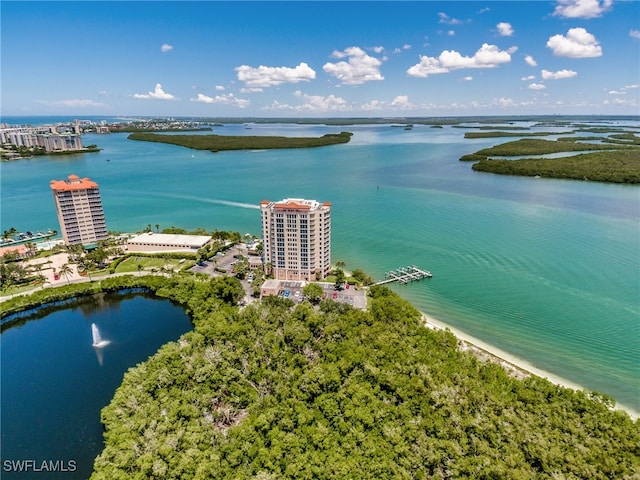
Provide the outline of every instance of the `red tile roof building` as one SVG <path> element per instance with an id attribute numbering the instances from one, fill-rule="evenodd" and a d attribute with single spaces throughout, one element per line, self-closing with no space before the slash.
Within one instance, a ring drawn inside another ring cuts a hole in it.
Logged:
<path id="1" fill-rule="evenodd" d="M 70 245 L 76 244 L 89 245 L 108 238 L 108 234 L 98 184 L 87 178 L 81 178 L 76 175 L 70 175 L 67 180 L 51 180 L 50 185 L 54 198 L 59 222 L 65 244 Z"/>
<path id="2" fill-rule="evenodd" d="M 262 218 L 263 255 L 265 264 L 270 265 L 275 279 L 288 280 L 314 280 L 325 278 L 330 271 L 331 259 L 331 206 L 330 202 L 320 203 L 314 200 L 294 199 L 286 199 L 278 202 L 262 201 L 260 206 Z"/>

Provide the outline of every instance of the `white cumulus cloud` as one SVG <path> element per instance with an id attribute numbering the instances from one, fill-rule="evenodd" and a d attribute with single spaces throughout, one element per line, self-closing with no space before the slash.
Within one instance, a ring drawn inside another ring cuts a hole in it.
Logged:
<path id="1" fill-rule="evenodd" d="M 537 63 L 534 58 L 530 55 L 526 55 L 525 57 L 525 61 L 529 66 L 536 67 L 537 65 Z"/>
<path id="2" fill-rule="evenodd" d="M 630 30 L 629 34 L 631 37 L 636 39 L 640 39 L 640 30 L 635 29 L 631 29 L 633 30 Z"/>
<path id="3" fill-rule="evenodd" d="M 164 52 L 169 52 L 169 51 L 173 50 L 173 46 L 172 46 L 168 44 L 163 44 L 161 47 L 161 51 Z"/>
<path id="4" fill-rule="evenodd" d="M 566 36 L 558 34 L 550 37 L 546 45 L 552 50 L 554 55 L 563 57 L 580 58 L 598 57 L 602 55 L 602 50 L 595 36 L 582 27 L 569 29 Z"/>
<path id="5" fill-rule="evenodd" d="M 440 12 L 439 14 L 438 12 L 439 19 L 439 23 L 454 25 L 457 25 L 463 23 L 459 20 L 454 18 L 450 18 L 446 13 Z"/>
<path id="6" fill-rule="evenodd" d="M 504 22 L 499 22 L 496 27 L 498 31 L 498 33 L 502 36 L 512 36 L 514 32 L 514 31 L 510 23 Z"/>
<path id="7" fill-rule="evenodd" d="M 225 91 L 225 87 L 221 85 L 216 85 L 215 88 L 216 91 Z"/>
<path id="8" fill-rule="evenodd" d="M 316 78 L 316 72 L 305 63 L 302 62 L 294 68 L 288 67 L 271 67 L 261 65 L 257 68 L 245 65 L 236 67 L 237 77 L 240 81 L 244 82 L 247 87 L 268 87 L 280 85 L 286 83 L 298 83 L 302 81 L 309 81 Z"/>
<path id="9" fill-rule="evenodd" d="M 167 100 L 177 100 L 176 97 L 164 91 L 161 84 L 157 83 L 153 92 L 149 92 L 146 94 L 133 94 L 133 97 L 139 99 L 144 99 Z"/>
<path id="10" fill-rule="evenodd" d="M 244 99 L 236 98 L 233 94 L 219 95 L 215 97 L 210 97 L 203 94 L 199 93 L 196 98 L 189 99 L 193 102 L 196 102 L 210 104 L 217 104 L 230 105 L 235 106 L 241 108 L 245 108 L 250 105 L 250 101 Z"/>
<path id="11" fill-rule="evenodd" d="M 531 83 L 528 87 L 529 89 L 534 90 L 541 90 L 546 88 L 545 85 L 537 83 Z"/>
<path id="12" fill-rule="evenodd" d="M 587 19 L 599 17 L 610 8 L 613 2 L 612 0 L 558 0 L 558 3 L 554 11 L 553 15 L 569 18 L 582 18 Z"/>
<path id="13" fill-rule="evenodd" d="M 399 95 L 395 97 L 391 103 L 391 106 L 398 108 L 405 109 L 409 109 L 413 107 L 414 106 L 410 103 L 407 95 Z"/>
<path id="14" fill-rule="evenodd" d="M 542 78 L 546 80 L 554 79 L 552 80 L 571 78 L 577 75 L 577 72 L 570 70 L 565 69 L 554 72 L 543 69 L 541 73 Z"/>
<path id="15" fill-rule="evenodd" d="M 411 76 L 424 78 L 430 75 L 435 74 L 446 73 L 452 70 L 466 68 L 494 68 L 501 64 L 510 62 L 514 48 L 507 51 L 501 50 L 496 45 L 491 45 L 484 43 L 475 53 L 472 57 L 462 55 L 458 52 L 453 50 L 445 50 L 437 57 L 420 56 L 420 62 L 407 70 L 407 74 Z"/>
<path id="16" fill-rule="evenodd" d="M 535 79 L 536 78 L 535 75 L 528 75 L 530 76 L 522 77 L 521 80 L 526 81 L 531 81 Z"/>
<path id="17" fill-rule="evenodd" d="M 335 58 L 348 58 L 348 61 L 341 61 L 334 63 L 328 62 L 323 66 L 323 70 L 328 74 L 337 78 L 342 84 L 349 85 L 358 85 L 369 81 L 384 80 L 380 72 L 380 68 L 382 61 L 365 53 L 360 47 L 349 47 L 342 52 L 334 51 L 332 55 Z"/>
<path id="18" fill-rule="evenodd" d="M 316 113 L 339 112 L 351 111 L 351 106 L 342 98 L 332 94 L 326 97 L 318 95 L 312 95 L 304 94 L 297 90 L 294 95 L 305 102 L 296 106 L 275 101 L 269 106 L 264 109 L 270 110 L 291 111 L 299 112 Z"/>

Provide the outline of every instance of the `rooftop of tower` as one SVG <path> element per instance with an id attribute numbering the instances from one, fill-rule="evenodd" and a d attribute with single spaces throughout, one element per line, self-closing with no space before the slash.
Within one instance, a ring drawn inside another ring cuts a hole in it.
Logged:
<path id="1" fill-rule="evenodd" d="M 83 190 L 94 188 L 98 188 L 98 184 L 86 177 L 81 179 L 79 176 L 73 174 L 69 175 L 67 180 L 51 180 L 50 185 L 51 189 L 55 191 L 60 191 Z"/>
<path id="2" fill-rule="evenodd" d="M 286 209 L 291 210 L 306 210 L 317 209 L 321 207 L 330 207 L 332 203 L 328 202 L 321 203 L 315 200 L 292 198 L 288 198 L 280 201 L 271 201 L 265 200 L 261 201 L 261 206 L 266 207 L 271 207 L 275 209 L 282 210 Z"/>

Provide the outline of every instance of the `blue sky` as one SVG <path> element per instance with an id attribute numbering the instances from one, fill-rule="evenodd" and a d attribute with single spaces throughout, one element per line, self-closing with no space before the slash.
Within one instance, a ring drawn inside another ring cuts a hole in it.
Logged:
<path id="1" fill-rule="evenodd" d="M 640 2 L 615 0 L 358 2 L 299 1 L 277 2 L 170 2 L 166 1 L 118 2 L 1 1 L 1 115 L 140 115 L 266 117 L 342 117 L 583 114 L 640 115 Z"/>

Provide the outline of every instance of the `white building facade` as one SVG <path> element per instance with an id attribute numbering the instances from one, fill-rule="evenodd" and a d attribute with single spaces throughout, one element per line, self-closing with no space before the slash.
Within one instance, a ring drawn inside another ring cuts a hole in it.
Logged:
<path id="1" fill-rule="evenodd" d="M 146 232 L 135 236 L 127 241 L 127 248 L 129 252 L 151 252 L 156 253 L 167 252 L 181 252 L 195 254 L 212 240 L 211 236 L 172 234 L 163 234 L 150 232 Z"/>
<path id="2" fill-rule="evenodd" d="M 53 192 L 59 223 L 65 244 L 70 245 L 79 244 L 87 246 L 108 238 L 108 233 L 98 184 L 87 178 L 82 179 L 75 175 L 70 175 L 67 180 L 51 180 L 50 185 Z"/>
<path id="3" fill-rule="evenodd" d="M 331 206 L 329 202 L 320 203 L 314 200 L 296 199 L 286 199 L 277 202 L 261 201 L 263 249 L 263 260 L 266 265 L 271 267 L 271 271 L 275 279 L 284 280 L 303 280 L 312 281 L 325 278 L 331 269 Z"/>

